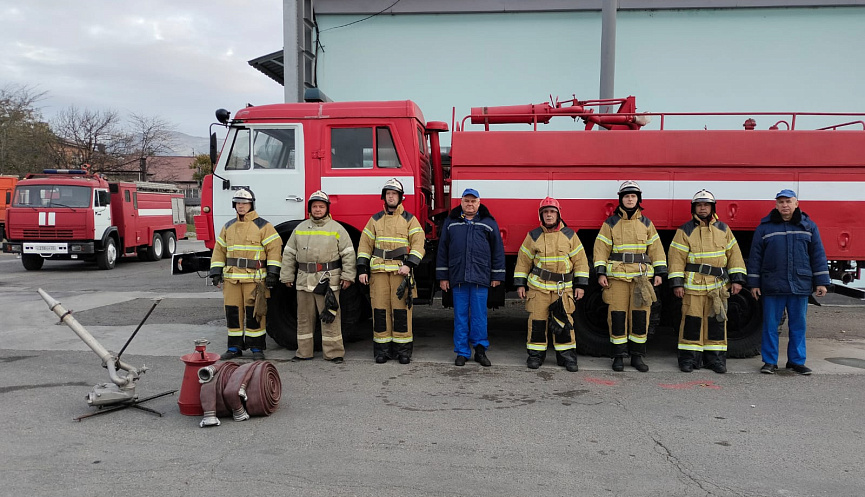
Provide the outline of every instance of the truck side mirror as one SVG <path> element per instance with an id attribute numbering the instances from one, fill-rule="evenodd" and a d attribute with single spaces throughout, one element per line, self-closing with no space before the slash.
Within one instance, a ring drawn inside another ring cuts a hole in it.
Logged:
<path id="1" fill-rule="evenodd" d="M 217 163 L 217 138 L 216 133 L 211 133 L 210 137 L 209 148 L 210 159 L 213 166 Z"/>

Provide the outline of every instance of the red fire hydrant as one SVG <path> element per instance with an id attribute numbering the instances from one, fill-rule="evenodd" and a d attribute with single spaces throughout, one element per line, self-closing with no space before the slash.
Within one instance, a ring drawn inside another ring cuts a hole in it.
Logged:
<path id="1" fill-rule="evenodd" d="M 210 343 L 207 339 L 201 338 L 195 340 L 195 352 L 185 355 L 180 358 L 186 365 L 179 396 L 178 403 L 181 414 L 189 416 L 199 416 L 203 415 L 203 411 L 200 399 L 200 386 L 198 372 L 200 368 L 212 365 L 219 360 L 219 354 L 206 352 L 206 345 Z"/>

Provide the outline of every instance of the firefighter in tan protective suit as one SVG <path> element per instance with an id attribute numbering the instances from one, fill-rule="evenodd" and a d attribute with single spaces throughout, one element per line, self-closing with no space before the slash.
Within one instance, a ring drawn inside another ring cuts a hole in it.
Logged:
<path id="1" fill-rule="evenodd" d="M 341 317 L 339 307 L 340 289 L 346 289 L 354 282 L 356 274 L 356 259 L 351 239 L 343 226 L 332 219 L 329 211 L 330 199 L 324 191 L 316 191 L 309 197 L 308 206 L 309 218 L 298 225 L 292 233 L 283 251 L 280 281 L 289 287 L 297 287 L 297 351 L 292 361 L 311 360 L 313 356 L 316 321 L 321 320 L 323 358 L 337 364 L 343 363 L 345 353 L 341 330 Z"/>
<path id="2" fill-rule="evenodd" d="M 269 289 L 277 284 L 280 270 L 280 252 L 282 241 L 272 224 L 257 215 L 254 204 L 255 198 L 249 189 L 238 189 L 232 199 L 232 205 L 238 215 L 222 227 L 213 250 L 209 275 L 216 287 L 223 286 L 224 302 L 228 333 L 228 349 L 220 358 L 226 360 L 242 356 L 242 349 L 251 349 L 253 360 L 263 360 L 266 346 L 266 299 L 269 295 Z M 257 297 L 260 305 L 256 306 Z"/>
<path id="3" fill-rule="evenodd" d="M 642 359 L 645 354 L 651 306 L 656 299 L 653 286 L 659 286 L 663 280 L 660 275 L 667 272 L 665 253 L 658 234 L 651 220 L 642 214 L 640 186 L 634 181 L 624 181 L 618 191 L 619 205 L 614 213 L 603 223 L 594 244 L 594 267 L 598 275 L 598 281 L 603 289 L 603 299 L 608 305 L 608 323 L 612 347 L 612 371 L 624 371 L 623 359 L 630 354 L 632 367 L 641 372 L 647 372 L 649 368 Z"/>
<path id="4" fill-rule="evenodd" d="M 528 233 L 519 251 L 514 274 L 514 282 L 520 298 L 526 300 L 526 309 L 529 313 L 527 345 L 527 368 L 538 369 L 544 361 L 548 344 L 548 330 L 552 334 L 558 365 L 572 372 L 578 371 L 575 337 L 572 314 L 576 308 L 574 298 L 581 299 L 588 283 L 589 267 L 587 256 L 576 233 L 561 221 L 559 201 L 548 196 L 539 205 L 539 215 L 541 226 Z M 564 313 L 555 314 L 550 307 L 561 298 Z"/>
<path id="5" fill-rule="evenodd" d="M 669 248 L 669 281 L 675 296 L 683 299 L 678 348 L 678 361 L 681 371 L 690 372 L 704 366 L 718 373 L 725 373 L 727 344 L 726 329 L 726 318 L 728 287 L 733 295 L 739 292 L 746 280 L 746 269 L 740 249 L 730 228 L 719 220 L 715 212 L 716 201 L 712 193 L 702 189 L 692 197 L 691 211 L 693 218 L 678 229 Z"/>
<path id="6" fill-rule="evenodd" d="M 407 303 L 417 295 L 411 270 L 420 263 L 424 255 L 425 234 L 416 217 L 404 210 L 402 203 L 404 190 L 402 184 L 394 177 L 383 185 L 381 197 L 384 202 L 384 210 L 372 216 L 364 228 L 358 248 L 357 267 L 360 283 L 370 285 L 371 303 L 373 308 L 374 354 L 376 363 L 384 363 L 396 356 L 401 364 L 410 364 L 413 347 L 411 308 Z M 398 297 L 398 291 L 405 292 Z M 405 285 L 411 283 L 410 288 Z"/>

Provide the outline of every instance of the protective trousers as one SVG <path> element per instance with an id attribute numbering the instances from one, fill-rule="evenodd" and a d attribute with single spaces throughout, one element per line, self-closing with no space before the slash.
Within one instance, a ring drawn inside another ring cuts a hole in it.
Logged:
<path id="1" fill-rule="evenodd" d="M 726 320 L 719 321 L 713 309 L 712 303 L 708 295 L 704 294 L 699 295 L 685 293 L 682 302 L 682 321 L 680 325 L 678 348 L 678 360 L 680 366 L 689 364 L 696 368 L 706 366 L 710 367 L 716 363 L 726 365 L 727 340 L 726 333 Z"/>
<path id="2" fill-rule="evenodd" d="M 374 348 L 376 356 L 381 351 L 388 351 L 393 343 L 397 355 L 411 356 L 413 340 L 411 310 L 406 307 L 405 299 L 399 299 L 396 295 L 397 288 L 404 281 L 406 277 L 395 272 L 375 272 L 370 275 L 370 290 L 373 313 Z M 417 296 L 416 287 L 412 291 L 413 298 Z"/>
<path id="3" fill-rule="evenodd" d="M 608 323 L 613 357 L 624 357 L 629 355 L 640 356 L 645 355 L 649 320 L 651 308 L 651 303 L 640 307 L 636 306 L 633 298 L 636 282 L 612 278 L 608 278 L 609 287 L 603 290 L 603 301 L 608 304 Z"/>
<path id="4" fill-rule="evenodd" d="M 529 313 L 527 347 L 530 356 L 536 355 L 542 358 L 545 357 L 548 341 L 547 329 L 549 314 L 549 306 L 559 298 L 558 292 L 545 292 L 529 287 L 527 294 L 526 309 Z M 553 336 L 554 348 L 558 354 L 576 348 L 575 334 L 573 328 L 565 342 Z M 572 298 L 564 298 L 563 300 L 570 324 L 573 325 L 572 314 L 576 308 Z"/>
<path id="5" fill-rule="evenodd" d="M 455 286 L 451 289 L 453 293 L 454 319 L 454 353 L 470 359 L 472 351 L 476 345 L 482 345 L 485 349 L 489 348 L 487 328 L 487 308 L 488 288 L 484 286 L 470 283 L 464 283 Z"/>
<path id="6" fill-rule="evenodd" d="M 344 357 L 344 346 L 341 331 L 341 315 L 340 310 L 336 310 L 336 316 L 333 322 L 327 323 L 319 321 L 319 314 L 325 307 L 325 296 L 306 291 L 297 290 L 297 349 L 296 356 L 302 358 L 313 358 L 314 342 L 314 331 L 317 323 L 321 323 L 322 345 L 323 356 L 325 360 L 331 360 L 337 357 Z M 340 292 L 338 290 L 333 292 L 338 301 Z"/>
<path id="7" fill-rule="evenodd" d="M 262 316 L 260 320 L 255 318 L 254 311 L 255 298 L 253 293 L 257 283 L 253 281 L 224 280 L 223 290 L 225 310 L 228 332 L 228 347 L 240 350 L 251 348 L 264 350 L 266 346 L 266 316 Z"/>
<path id="8" fill-rule="evenodd" d="M 793 364 L 804 365 L 806 360 L 806 318 L 808 302 L 808 296 L 792 295 L 762 295 L 763 307 L 763 324 L 761 353 L 763 362 L 770 364 L 777 364 L 779 351 L 779 335 L 778 330 L 785 307 L 788 315 L 789 341 L 787 351 L 787 361 Z"/>

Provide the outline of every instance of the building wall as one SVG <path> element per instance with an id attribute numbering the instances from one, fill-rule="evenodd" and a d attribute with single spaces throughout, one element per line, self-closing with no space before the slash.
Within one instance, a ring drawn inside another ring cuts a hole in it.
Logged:
<path id="1" fill-rule="evenodd" d="M 323 51 L 318 51 L 318 86 L 334 100 L 373 100 L 412 99 L 419 103 L 427 119 L 450 122 L 454 106 L 458 120 L 474 106 L 540 103 L 552 97 L 590 99 L 598 97 L 601 29 L 601 11 L 513 13 L 381 15 L 341 28 L 365 15 L 316 14 Z M 865 46 L 865 6 L 804 8 L 660 10 L 622 10 L 617 15 L 616 96 L 636 95 L 639 112 L 760 111 L 865 112 L 865 96 L 861 90 L 865 69 L 860 47 Z M 721 125 L 688 118 L 668 119 L 665 127 L 741 127 L 742 117 L 728 119 Z M 843 121 L 833 117 L 806 128 Z M 575 125 L 569 120 L 556 125 L 568 129 Z M 757 125 L 763 129 L 770 124 L 766 118 Z"/>

